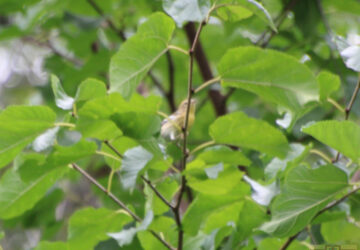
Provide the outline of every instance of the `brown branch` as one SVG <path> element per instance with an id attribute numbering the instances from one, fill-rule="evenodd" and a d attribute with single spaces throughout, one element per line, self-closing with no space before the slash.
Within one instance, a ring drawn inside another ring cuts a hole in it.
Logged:
<path id="1" fill-rule="evenodd" d="M 151 182 L 151 181 L 146 178 L 143 176 L 140 177 L 143 179 L 143 180 L 154 192 L 170 209 L 174 209 L 174 208 L 167 200 L 156 188 Z"/>
<path id="2" fill-rule="evenodd" d="M 210 65 L 200 41 L 197 41 L 196 49 L 194 52 L 194 56 L 199 68 L 202 77 L 204 81 L 207 81 L 214 78 L 211 69 Z M 226 106 L 223 101 L 224 97 L 218 90 L 209 89 L 208 95 L 211 100 L 217 116 L 223 115 L 227 113 Z M 193 22 L 190 22 L 184 27 L 190 46 L 192 46 L 194 40 L 197 32 L 195 26 Z"/>
<path id="3" fill-rule="evenodd" d="M 121 201 L 114 195 L 110 192 L 109 193 L 106 189 L 84 170 L 77 165 L 73 163 L 74 164 L 71 164 L 73 168 L 79 172 L 87 179 L 93 184 L 96 186 L 107 195 L 116 203 L 121 207 L 128 213 L 133 217 L 133 219 L 139 222 L 140 222 L 143 220 L 134 213 Z"/>
<path id="4" fill-rule="evenodd" d="M 296 234 L 288 238 L 286 242 L 281 246 L 280 250 L 286 250 L 289 246 L 297 237 L 301 232 L 301 231 L 297 233 Z"/>
<path id="5" fill-rule="evenodd" d="M 352 190 L 339 199 L 334 201 L 330 203 L 324 208 L 322 209 L 318 212 L 316 214 L 313 218 L 312 221 L 320 215 L 326 211 L 334 207 L 342 202 L 351 195 L 355 193 L 360 190 L 360 187 L 357 187 Z M 292 241 L 296 239 L 299 234 L 300 234 L 302 230 L 290 237 L 288 239 L 283 245 L 280 249 L 281 250 L 286 250 L 292 242 Z"/>
<path id="6" fill-rule="evenodd" d="M 123 155 L 112 145 L 109 141 L 105 140 L 104 143 L 115 153 L 118 157 L 123 158 Z"/>
<path id="7" fill-rule="evenodd" d="M 349 116 L 350 113 L 357 97 L 358 93 L 360 89 L 360 76 L 359 74 L 359 78 L 352 95 L 351 99 L 348 104 L 345 110 L 345 120 L 348 120 Z M 340 156 L 340 152 L 337 152 L 337 154 L 333 162 L 334 163 L 338 161 Z"/>
<path id="8" fill-rule="evenodd" d="M 108 196 L 118 205 L 128 213 L 132 218 L 138 222 L 142 222 L 142 219 L 139 217 L 133 212 L 121 201 L 113 194 L 109 192 L 98 182 L 84 170 L 82 168 L 77 165 L 73 163 L 74 164 L 71 164 L 73 168 L 74 169 L 80 173 L 88 180 L 97 187 Z M 152 235 L 156 237 L 159 241 L 169 249 L 174 250 L 176 249 L 173 247 L 156 233 L 156 232 L 152 230 L 148 230 Z"/>

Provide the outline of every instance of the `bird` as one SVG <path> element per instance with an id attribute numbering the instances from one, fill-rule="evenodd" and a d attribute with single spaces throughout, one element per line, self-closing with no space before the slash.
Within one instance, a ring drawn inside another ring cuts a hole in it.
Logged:
<path id="1" fill-rule="evenodd" d="M 182 101 L 177 110 L 172 114 L 162 121 L 161 125 L 161 129 L 160 133 L 162 137 L 168 140 L 173 141 L 181 139 L 183 139 L 183 131 L 182 131 L 185 126 L 186 113 L 187 111 L 188 105 L 188 101 L 187 99 L 183 101 Z M 188 118 L 187 133 L 193 125 L 195 118 L 196 100 L 191 98 L 190 103 L 189 116 Z"/>

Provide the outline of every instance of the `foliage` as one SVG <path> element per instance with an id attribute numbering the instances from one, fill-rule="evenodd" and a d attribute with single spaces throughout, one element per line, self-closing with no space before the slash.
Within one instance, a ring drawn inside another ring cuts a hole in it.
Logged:
<path id="1" fill-rule="evenodd" d="M 0 0 L 0 197 L 0 249 L 147 249 L 151 250 L 166 249 L 309 249 L 316 245 L 346 244 L 360 247 L 360 137 L 358 92 L 360 88 L 360 3 L 355 0 L 247 0 L 166 0 L 159 1 L 71 0 Z M 185 124 L 174 125 L 181 135 L 179 139 L 170 141 L 160 135 L 163 118 L 170 120 L 177 115 L 185 117 Z M 190 108 L 175 109 L 183 101 L 197 100 L 195 124 L 190 128 L 188 122 Z"/>

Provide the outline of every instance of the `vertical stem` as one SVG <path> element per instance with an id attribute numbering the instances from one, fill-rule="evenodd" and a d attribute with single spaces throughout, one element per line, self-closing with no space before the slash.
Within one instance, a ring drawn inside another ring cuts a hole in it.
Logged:
<path id="1" fill-rule="evenodd" d="M 181 167 L 181 171 L 184 171 L 186 168 L 186 164 L 189 154 L 187 150 L 187 135 L 189 116 L 191 99 L 194 92 L 193 87 L 193 74 L 194 54 L 200 34 L 202 29 L 206 22 L 201 22 L 197 30 L 189 52 L 189 63 L 188 84 L 188 88 L 187 101 L 188 103 L 186 111 L 184 124 L 182 129 L 183 135 L 183 154 Z M 183 195 L 186 189 L 186 177 L 182 174 L 181 180 L 181 184 L 179 192 L 178 197 L 174 210 L 175 218 L 178 228 L 178 250 L 183 250 L 183 238 L 184 232 L 182 227 L 180 207 Z"/>
<path id="2" fill-rule="evenodd" d="M 166 55 L 168 63 L 169 79 L 169 89 L 166 95 L 167 99 L 168 99 L 168 103 L 170 107 L 171 112 L 175 112 L 176 110 L 175 100 L 174 96 L 175 78 L 174 62 L 172 57 L 170 51 L 167 51 Z"/>

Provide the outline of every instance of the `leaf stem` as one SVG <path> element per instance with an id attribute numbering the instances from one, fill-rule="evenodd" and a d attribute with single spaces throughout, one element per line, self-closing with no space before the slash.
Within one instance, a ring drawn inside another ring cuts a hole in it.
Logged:
<path id="1" fill-rule="evenodd" d="M 96 151 L 96 154 L 107 157 L 111 158 L 117 161 L 121 162 L 121 160 L 117 157 L 116 157 L 113 155 L 106 152 L 100 151 Z"/>
<path id="2" fill-rule="evenodd" d="M 180 52 L 186 55 L 189 55 L 189 52 L 182 48 L 174 45 L 168 45 L 168 49 L 172 49 Z"/>
<path id="3" fill-rule="evenodd" d="M 56 122 L 58 123 L 54 123 L 54 126 L 64 127 L 75 128 L 76 127 L 75 124 L 63 122 Z"/>
<path id="4" fill-rule="evenodd" d="M 216 77 L 216 78 L 211 79 L 205 82 L 198 87 L 194 90 L 194 93 L 197 93 L 203 89 L 211 85 L 212 84 L 216 83 L 220 81 L 220 77 Z"/>
<path id="5" fill-rule="evenodd" d="M 112 193 L 107 191 L 104 187 L 91 176 L 84 170 L 80 167 L 74 163 L 71 164 L 71 165 L 73 169 L 74 169 L 80 173 L 88 180 L 97 187 L 108 196 L 117 204 L 129 214 L 135 221 L 140 222 L 143 220 L 139 217 L 133 212 L 121 201 Z M 155 237 L 165 246 L 169 249 L 171 250 L 175 250 L 175 248 L 173 247 L 158 234 L 155 231 L 151 230 L 147 230 Z"/>
<path id="6" fill-rule="evenodd" d="M 207 147 L 210 146 L 214 145 L 216 142 L 212 140 L 201 144 L 194 149 L 189 153 L 189 155 L 193 155 L 194 153 Z"/>
<path id="7" fill-rule="evenodd" d="M 112 168 L 108 178 L 107 191 L 109 193 L 111 192 L 112 182 L 115 171 L 114 171 Z"/>
<path id="8" fill-rule="evenodd" d="M 327 162 L 330 163 L 332 163 L 332 160 L 324 153 L 319 150 L 315 149 L 311 149 L 310 152 L 311 153 L 319 156 Z"/>
<path id="9" fill-rule="evenodd" d="M 341 112 L 344 113 L 345 113 L 345 109 L 335 100 L 329 97 L 328 99 L 327 97 L 327 101 L 330 103 Z"/>

